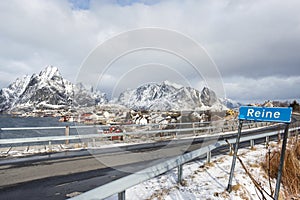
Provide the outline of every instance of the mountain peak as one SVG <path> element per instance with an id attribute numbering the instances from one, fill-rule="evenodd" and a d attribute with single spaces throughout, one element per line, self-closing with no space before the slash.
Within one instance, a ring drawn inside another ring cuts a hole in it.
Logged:
<path id="1" fill-rule="evenodd" d="M 212 90 L 205 86 L 204 86 L 202 90 L 202 93 L 208 93 L 212 91 Z"/>
<path id="2" fill-rule="evenodd" d="M 31 76 L 24 76 L 23 78 L 19 78 L 7 88 L 3 88 L 0 92 L 0 112 L 3 111 L 17 109 L 26 110 L 43 109 L 43 108 L 50 109 L 54 109 L 58 107 L 56 106 L 67 108 L 71 106 L 93 106 L 107 101 L 105 95 L 97 91 L 93 92 L 87 89 L 82 86 L 77 86 L 66 80 L 62 76 L 59 71 L 57 67 L 49 65 L 38 74 L 34 74 Z"/>
<path id="3" fill-rule="evenodd" d="M 171 86 L 177 89 L 180 89 L 184 87 L 184 86 L 181 85 L 173 82 L 171 82 L 167 80 L 166 80 L 164 81 L 163 81 L 162 85 L 166 85 Z"/>
<path id="4" fill-rule="evenodd" d="M 61 75 L 57 67 L 51 66 L 53 65 L 49 65 L 39 73 L 39 76 L 43 79 L 50 79 L 54 77 L 55 76 L 61 77 Z"/>
<path id="5" fill-rule="evenodd" d="M 204 105 L 208 106 L 212 106 L 214 104 L 218 101 L 218 98 L 215 92 L 207 87 L 204 87 L 201 92 L 201 101 L 202 101 Z"/>

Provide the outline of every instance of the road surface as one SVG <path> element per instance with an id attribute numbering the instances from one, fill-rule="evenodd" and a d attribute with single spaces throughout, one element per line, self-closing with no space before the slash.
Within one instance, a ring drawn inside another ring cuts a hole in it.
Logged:
<path id="1" fill-rule="evenodd" d="M 225 138 L 216 138 L 212 140 L 187 141 L 179 143 L 171 143 L 165 142 L 163 146 L 158 146 L 141 150 L 134 149 L 130 151 L 95 152 L 92 155 L 91 152 L 85 151 L 76 152 L 66 156 L 61 156 L 61 152 L 58 157 L 54 155 L 34 158 L 5 161 L 0 162 L 0 199 L 66 199 L 70 195 L 74 193 L 87 191 L 111 181 L 135 172 L 158 163 L 166 159 L 174 156 L 181 155 L 185 152 L 194 150 L 206 145 L 216 142 L 216 140 L 222 140 Z M 223 153 L 229 149 L 227 146 L 219 149 L 214 150 L 213 154 Z M 271 131 L 266 129 L 260 132 Z M 227 137 L 234 137 L 234 134 Z M 249 145 L 249 142 L 242 145 Z M 264 140 L 255 142 L 264 142 Z M 278 128 L 272 128 L 277 130 Z"/>

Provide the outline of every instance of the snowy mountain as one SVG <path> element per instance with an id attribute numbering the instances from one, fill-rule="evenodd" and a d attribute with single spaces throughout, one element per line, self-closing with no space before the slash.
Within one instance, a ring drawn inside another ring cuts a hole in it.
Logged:
<path id="1" fill-rule="evenodd" d="M 27 75 L 20 78 L 17 78 L 16 81 L 9 85 L 8 88 L 4 88 L 1 90 L 0 91 L 0 111 L 6 110 L 11 108 L 15 103 L 18 98 L 25 90 L 30 80 L 30 76 Z"/>
<path id="2" fill-rule="evenodd" d="M 242 106 L 242 104 L 238 102 L 231 99 L 226 98 L 222 98 L 220 99 L 222 103 L 223 104 L 227 107 L 231 109 L 238 108 L 241 106 Z"/>
<path id="3" fill-rule="evenodd" d="M 24 76 L 18 79 L 7 87 L 0 90 L 0 111 L 31 111 L 35 109 L 67 109 L 71 106 L 78 107 L 88 107 L 108 102 L 104 94 L 97 91 L 92 91 L 87 89 L 81 84 L 74 84 L 63 78 L 58 69 L 52 66 L 48 66 L 38 74 L 34 74 L 31 76 Z M 216 96 L 215 92 L 205 87 L 201 92 L 191 87 L 186 87 L 166 81 L 159 83 L 151 83 L 143 85 L 135 89 L 124 91 L 114 103 L 125 106 L 131 109 L 140 110 L 159 110 L 163 111 L 174 110 L 214 110 L 218 111 L 227 109 L 220 99 Z"/>
<path id="4" fill-rule="evenodd" d="M 159 110 L 163 111 L 170 110 L 191 110 L 195 109 L 200 110 L 223 110 L 227 109 L 216 96 L 215 92 L 205 87 L 203 89 L 201 92 L 195 89 L 190 87 L 186 87 L 166 81 L 159 84 L 157 83 L 149 83 L 132 90 L 128 90 L 120 94 L 119 98 L 117 103 L 124 105 L 132 109 L 139 110 Z"/>
<path id="5" fill-rule="evenodd" d="M 38 74 L 34 74 L 30 77 L 31 76 L 26 76 L 19 78 L 14 82 L 7 87 L 9 88 L 3 88 L 0 92 L 0 111 L 13 110 L 23 109 L 28 110 L 32 110 L 36 108 L 45 109 L 51 109 L 66 108 L 72 105 L 76 107 L 77 106 L 91 106 L 96 104 L 103 103 L 107 101 L 104 94 L 97 92 L 92 92 L 88 90 L 81 84 L 74 85 L 69 81 L 63 78 L 59 71 L 56 67 L 48 66 Z"/>

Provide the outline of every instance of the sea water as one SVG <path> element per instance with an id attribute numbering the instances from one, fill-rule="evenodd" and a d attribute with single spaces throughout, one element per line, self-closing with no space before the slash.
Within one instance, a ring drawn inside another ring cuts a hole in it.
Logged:
<path id="1" fill-rule="evenodd" d="M 21 138 L 43 137 L 48 136 L 65 136 L 65 126 L 84 125 L 72 122 L 59 122 L 59 118 L 53 117 L 15 117 L 10 115 L 4 114 L 0 114 L 0 128 L 11 128 L 34 127 L 63 127 L 60 129 L 55 129 L 33 130 L 0 130 L 0 139 Z M 77 129 L 71 128 L 69 135 L 74 135 L 78 134 Z M 13 145 L 8 145 L 9 146 L 18 146 L 23 144 L 15 144 Z M 87 135 L 90 131 L 86 130 Z M 0 145 L 0 147 L 6 146 L 6 145 Z M 82 129 L 79 133 L 82 134 Z"/>

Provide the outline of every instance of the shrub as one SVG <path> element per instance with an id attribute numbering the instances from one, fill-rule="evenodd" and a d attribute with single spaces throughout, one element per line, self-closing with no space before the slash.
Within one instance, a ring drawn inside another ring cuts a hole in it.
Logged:
<path id="1" fill-rule="evenodd" d="M 285 160 L 284 165 L 281 182 L 283 185 L 285 189 L 285 194 L 286 198 L 300 198 L 300 141 L 294 138 L 289 139 L 289 140 L 285 154 Z M 267 153 L 264 160 L 262 164 L 263 169 L 269 174 L 271 178 L 277 178 L 278 168 L 279 167 L 281 150 L 280 147 L 276 147 L 270 152 L 272 153 Z"/>

